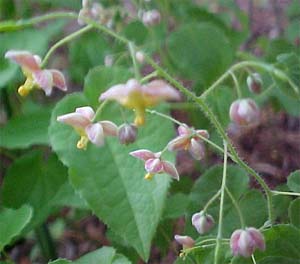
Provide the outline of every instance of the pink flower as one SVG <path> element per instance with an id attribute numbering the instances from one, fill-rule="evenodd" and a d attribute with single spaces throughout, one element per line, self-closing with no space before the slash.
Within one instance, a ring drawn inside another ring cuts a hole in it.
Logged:
<path id="1" fill-rule="evenodd" d="M 187 236 L 175 235 L 174 237 L 177 242 L 183 246 L 183 249 L 190 248 L 194 247 L 195 243 L 195 242 L 191 237 Z"/>
<path id="2" fill-rule="evenodd" d="M 145 161 L 145 169 L 147 172 L 146 176 L 145 174 L 145 179 L 152 179 L 152 178 L 155 174 L 159 174 L 164 173 L 168 174 L 172 177 L 177 180 L 179 180 L 179 175 L 175 167 L 171 162 L 165 161 L 161 159 L 161 152 L 155 153 L 152 152 L 148 150 L 142 149 L 140 150 L 134 151 L 129 154 L 133 156 L 144 161 Z"/>
<path id="3" fill-rule="evenodd" d="M 91 107 L 88 106 L 84 107 L 76 108 L 75 112 L 62 115 L 57 117 L 57 121 L 67 124 L 73 127 L 81 137 L 76 146 L 80 149 L 85 149 L 87 145 L 88 141 L 90 141 L 97 146 L 101 146 L 104 145 L 104 136 L 117 136 L 117 132 L 118 128 L 115 124 L 109 121 L 102 121 L 93 123 L 93 119 L 95 115 L 94 111 Z"/>
<path id="4" fill-rule="evenodd" d="M 135 123 L 137 126 L 144 124 L 145 120 L 145 109 L 148 107 L 153 106 L 164 100 L 180 100 L 180 95 L 178 91 L 164 81 L 162 80 L 156 80 L 152 81 L 145 85 L 141 85 L 136 79 L 129 79 L 126 84 L 121 84 L 115 85 L 110 88 L 105 92 L 101 94 L 99 100 L 115 100 L 124 106 L 135 111 L 136 114 Z"/>
<path id="5" fill-rule="evenodd" d="M 201 211 L 198 213 L 193 214 L 192 219 L 192 224 L 196 229 L 199 234 L 204 234 L 211 230 L 211 229 L 214 225 L 214 220 L 212 216 L 204 213 L 205 212 Z"/>
<path id="6" fill-rule="evenodd" d="M 249 257 L 253 254 L 256 249 L 263 251 L 265 250 L 265 243 L 264 238 L 260 231 L 255 228 L 251 227 L 250 228 L 246 228 L 245 230 L 240 229 L 233 232 L 231 236 L 230 242 L 230 246 L 232 251 L 235 256 L 239 255 L 245 257 Z"/>
<path id="7" fill-rule="evenodd" d="M 60 71 L 53 69 L 41 69 L 41 59 L 38 55 L 34 55 L 27 51 L 21 51 L 11 50 L 5 53 L 5 58 L 9 59 L 20 65 L 23 71 L 23 72 L 27 79 L 23 85 L 19 87 L 18 92 L 21 96 L 25 96 L 35 87 L 43 89 L 46 95 L 50 95 L 52 91 L 53 85 L 63 91 L 67 90 L 65 79 L 63 75 Z"/>
<path id="8" fill-rule="evenodd" d="M 159 24 L 161 20 L 161 16 L 159 11 L 155 9 L 147 11 L 142 14 L 142 21 L 145 26 L 151 26 Z"/>
<path id="9" fill-rule="evenodd" d="M 258 122 L 260 118 L 260 112 L 258 107 L 254 100 L 247 98 L 248 99 L 243 99 L 237 100 L 232 103 L 230 107 L 229 115 L 231 120 L 238 125 L 243 126 L 252 125 L 258 123 Z"/>
<path id="10" fill-rule="evenodd" d="M 202 139 L 198 136 L 201 136 L 207 138 L 210 136 L 206 130 L 195 130 L 185 125 L 180 125 L 178 128 L 178 132 L 179 136 L 175 138 L 168 143 L 168 150 L 171 151 L 185 150 L 189 151 L 189 152 L 193 158 L 197 160 L 201 160 L 204 157 L 205 151 Z"/>
<path id="11" fill-rule="evenodd" d="M 118 129 L 118 135 L 120 143 L 123 144 L 127 145 L 128 144 L 133 143 L 136 141 L 138 130 L 136 126 L 132 124 L 124 123 L 126 124 L 121 125 Z"/>

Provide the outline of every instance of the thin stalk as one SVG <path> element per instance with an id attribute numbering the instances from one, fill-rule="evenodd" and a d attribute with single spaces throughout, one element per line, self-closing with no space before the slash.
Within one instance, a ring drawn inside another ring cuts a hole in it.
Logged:
<path id="1" fill-rule="evenodd" d="M 129 42 L 128 46 L 129 50 L 132 60 L 134 68 L 134 70 L 135 78 L 138 80 L 142 79 L 141 78 L 140 72 L 139 70 L 139 66 L 136 59 L 136 55 L 134 54 L 136 54 L 134 46 L 132 42 Z"/>
<path id="2" fill-rule="evenodd" d="M 231 70 L 230 72 L 229 72 L 233 80 L 236 90 L 238 98 L 241 99 L 242 97 L 241 89 L 240 88 L 239 83 L 235 75 Z"/>
<path id="3" fill-rule="evenodd" d="M 22 28 L 30 27 L 35 25 L 46 21 L 51 20 L 62 18 L 68 18 L 75 19 L 79 16 L 76 13 L 72 12 L 53 12 L 55 13 L 51 13 L 35 17 L 28 19 L 23 19 L 15 21 L 6 21 L 0 22 L 0 32 L 10 31 L 24 29 Z"/>
<path id="4" fill-rule="evenodd" d="M 253 262 L 253 264 L 256 264 L 256 261 L 254 255 L 252 253 L 251 258 Z"/>
<path id="5" fill-rule="evenodd" d="M 101 114 L 101 113 L 106 105 L 107 105 L 108 101 L 109 100 L 106 100 L 102 102 L 97 109 L 94 116 L 92 120 L 92 122 L 96 121 L 97 119 Z"/>
<path id="6" fill-rule="evenodd" d="M 285 195 L 296 196 L 300 196 L 300 193 L 294 192 L 287 192 L 281 191 L 271 190 L 271 193 L 274 195 Z"/>
<path id="7" fill-rule="evenodd" d="M 54 51 L 59 47 L 76 38 L 82 34 L 86 32 L 87 32 L 93 28 L 93 26 L 89 25 L 71 34 L 60 40 L 51 47 L 45 56 L 41 64 L 41 67 L 43 67 L 46 65 L 49 58 Z"/>
<path id="8" fill-rule="evenodd" d="M 226 185 L 227 169 L 227 143 L 224 139 L 223 143 L 224 145 L 224 154 L 223 169 L 222 182 L 220 190 L 221 190 L 220 204 L 219 215 L 218 231 L 217 236 L 215 251 L 214 258 L 214 263 L 217 264 L 219 259 L 220 249 L 222 237 L 223 227 L 223 219 L 224 207 L 225 189 Z"/>
<path id="9" fill-rule="evenodd" d="M 227 185 L 225 188 L 226 192 L 230 198 L 232 202 L 236 209 L 239 216 L 240 223 L 243 230 L 245 227 L 245 223 L 244 218 L 241 211 L 237 201 L 236 200 L 232 194 L 227 187 Z"/>
<path id="10" fill-rule="evenodd" d="M 150 79 L 157 76 L 157 71 L 155 71 L 151 73 L 142 78 L 140 81 L 142 83 L 146 82 Z"/>
<path id="11" fill-rule="evenodd" d="M 37 238 L 39 246 L 46 261 L 52 260 L 57 258 L 57 255 L 55 250 L 55 246 L 53 240 L 46 224 L 42 224 L 42 225 L 36 228 L 35 230 L 35 234 Z"/>
<path id="12" fill-rule="evenodd" d="M 204 212 L 206 212 L 209 207 L 220 195 L 221 194 L 221 190 L 218 190 L 218 191 L 206 204 L 203 209 Z"/>

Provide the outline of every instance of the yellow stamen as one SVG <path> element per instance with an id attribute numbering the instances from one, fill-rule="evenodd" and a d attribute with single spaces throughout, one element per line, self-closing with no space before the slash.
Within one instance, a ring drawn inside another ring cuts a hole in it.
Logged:
<path id="1" fill-rule="evenodd" d="M 28 89 L 23 85 L 19 87 L 18 90 L 19 95 L 23 97 L 27 96 L 29 94 L 30 90 Z"/>
<path id="2" fill-rule="evenodd" d="M 147 173 L 144 178 L 144 179 L 149 180 L 151 180 L 153 178 L 154 174 L 150 173 Z"/>
<path id="3" fill-rule="evenodd" d="M 87 146 L 88 140 L 89 139 L 85 136 L 81 136 L 80 140 L 77 142 L 77 147 L 78 149 L 82 149 L 85 150 Z"/>
<path id="4" fill-rule="evenodd" d="M 180 256 L 181 258 L 185 256 L 185 254 L 186 253 L 182 252 L 179 254 L 179 258 Z"/>
<path id="5" fill-rule="evenodd" d="M 145 120 L 144 116 L 137 115 L 134 121 L 134 124 L 137 126 L 141 126 L 145 124 Z"/>

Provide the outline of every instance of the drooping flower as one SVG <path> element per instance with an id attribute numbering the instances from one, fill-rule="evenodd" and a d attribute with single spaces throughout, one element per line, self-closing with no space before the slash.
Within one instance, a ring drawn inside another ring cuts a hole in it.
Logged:
<path id="1" fill-rule="evenodd" d="M 256 249 L 263 251 L 265 250 L 265 243 L 264 238 L 260 231 L 255 228 L 251 227 L 250 228 L 246 228 L 245 230 L 240 229 L 233 232 L 231 236 L 230 243 L 230 245 L 233 255 L 237 256 L 239 255 L 245 257 L 249 257 L 253 254 Z"/>
<path id="2" fill-rule="evenodd" d="M 159 11 L 155 9 L 154 9 L 142 13 L 142 21 L 145 26 L 151 26 L 159 24 L 161 20 L 161 15 Z"/>
<path id="3" fill-rule="evenodd" d="M 122 125 L 118 128 L 118 134 L 119 140 L 121 144 L 125 144 L 126 145 L 132 143 L 136 141 L 138 131 L 137 127 L 133 124 L 130 124 L 126 123 Z"/>
<path id="4" fill-rule="evenodd" d="M 252 93 L 256 93 L 257 94 L 261 92 L 262 84 L 263 84 L 262 79 L 259 73 L 252 73 L 252 74 L 248 76 L 246 80 L 248 88 Z"/>
<path id="5" fill-rule="evenodd" d="M 18 92 L 22 97 L 28 95 L 31 90 L 35 88 L 39 88 L 43 89 L 46 95 L 50 95 L 54 86 L 58 88 L 63 91 L 67 91 L 67 88 L 64 76 L 61 72 L 55 69 L 41 69 L 41 59 L 38 55 L 34 55 L 27 51 L 23 51 L 11 50 L 6 52 L 5 58 L 9 59 L 21 66 L 23 72 L 26 77 L 26 81 L 23 85 L 19 87 Z"/>
<path id="6" fill-rule="evenodd" d="M 197 160 L 201 160 L 204 156 L 205 152 L 203 141 L 199 136 L 201 136 L 207 138 L 210 136 L 206 130 L 195 130 L 192 128 L 185 125 L 180 125 L 178 128 L 178 133 L 179 135 L 168 143 L 168 150 L 171 151 L 175 151 L 182 150 L 189 151 L 189 152 L 193 158 Z"/>
<path id="7" fill-rule="evenodd" d="M 199 234 L 204 234 L 211 230 L 211 229 L 214 225 L 214 223 L 215 223 L 213 218 L 211 215 L 207 214 L 203 211 L 201 211 L 198 213 L 193 214 L 192 219 L 192 224 L 196 229 Z"/>
<path id="8" fill-rule="evenodd" d="M 87 106 L 85 107 L 76 108 L 74 112 L 63 115 L 57 117 L 57 121 L 67 124 L 73 127 L 80 136 L 80 140 L 77 143 L 77 148 L 81 149 L 85 149 L 89 141 L 96 145 L 100 147 L 100 146 L 104 145 L 104 136 L 117 136 L 117 132 L 118 128 L 113 122 L 109 121 L 100 121 L 93 124 L 93 119 L 95 115 L 94 111 L 91 107 Z"/>
<path id="9" fill-rule="evenodd" d="M 245 98 L 247 99 L 240 99 L 235 101 L 231 104 L 229 113 L 230 117 L 231 120 L 238 125 L 243 126 L 251 125 L 256 124 L 259 122 L 260 116 L 260 111 L 255 101 L 249 98 Z"/>
<path id="10" fill-rule="evenodd" d="M 194 247 L 195 243 L 194 239 L 190 238 L 192 237 L 187 236 L 175 235 L 174 238 L 177 242 L 183 246 L 183 249 L 191 248 Z"/>
<path id="11" fill-rule="evenodd" d="M 147 173 L 144 178 L 149 180 L 152 179 L 155 174 L 160 174 L 164 173 L 168 174 L 173 178 L 177 180 L 179 180 L 179 175 L 177 171 L 177 170 L 173 164 L 167 161 L 161 159 L 161 152 L 154 153 L 148 150 L 143 149 L 135 151 L 134 151 L 129 154 L 133 156 L 144 161 L 145 161 L 145 169 Z"/>
<path id="12" fill-rule="evenodd" d="M 138 126 L 143 125 L 145 121 L 145 108 L 153 106 L 164 100 L 179 100 L 180 96 L 179 92 L 163 80 L 155 80 L 148 83 L 149 84 L 142 85 L 135 79 L 129 79 L 126 84 L 121 84 L 115 85 L 110 88 L 105 92 L 101 94 L 99 100 L 115 100 L 124 106 L 135 111 L 136 117 L 134 123 Z"/>

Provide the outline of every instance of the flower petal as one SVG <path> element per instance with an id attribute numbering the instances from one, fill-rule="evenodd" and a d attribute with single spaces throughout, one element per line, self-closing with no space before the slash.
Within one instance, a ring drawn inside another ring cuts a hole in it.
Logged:
<path id="1" fill-rule="evenodd" d="M 75 128 L 83 128 L 83 129 L 90 124 L 90 120 L 85 117 L 82 115 L 78 113 L 67 113 L 69 114 L 62 115 L 57 117 L 57 121 L 73 126 Z"/>
<path id="2" fill-rule="evenodd" d="M 260 232 L 260 231 L 255 228 L 251 227 L 246 229 L 254 241 L 255 242 L 255 246 L 261 250 L 262 251 L 264 251 L 266 246 L 265 245 L 264 237 L 263 236 Z"/>
<path id="3" fill-rule="evenodd" d="M 193 138 L 192 138 L 190 142 L 189 151 L 189 152 L 191 155 L 195 160 L 200 160 L 204 157 L 205 153 L 205 149 L 203 144 L 202 142 L 197 140 Z"/>
<path id="4" fill-rule="evenodd" d="M 189 135 L 191 134 L 191 130 L 188 126 L 182 125 L 180 125 L 177 129 L 178 133 L 180 136 Z"/>
<path id="5" fill-rule="evenodd" d="M 243 230 L 240 235 L 238 242 L 238 245 L 239 255 L 246 257 L 250 257 L 253 253 L 255 249 L 254 241 L 252 239 L 250 235 L 247 231 Z"/>
<path id="6" fill-rule="evenodd" d="M 41 88 L 42 88 L 47 96 L 51 94 L 53 85 L 53 80 L 51 72 L 48 70 L 41 70 L 33 72 L 33 78 L 35 83 Z"/>
<path id="7" fill-rule="evenodd" d="M 89 106 L 84 106 L 86 107 L 82 107 L 76 108 L 75 112 L 81 115 L 87 119 L 91 121 L 92 121 L 93 117 L 94 119 L 95 114 L 94 110 Z"/>
<path id="8" fill-rule="evenodd" d="M 125 95 L 126 85 L 124 84 L 119 84 L 111 87 L 105 92 L 100 95 L 99 100 L 99 101 L 104 100 L 115 100 L 120 101 Z"/>
<path id="9" fill-rule="evenodd" d="M 150 151 L 145 149 L 140 149 L 142 150 L 138 150 L 128 153 L 132 156 L 145 161 L 152 158 L 155 158 L 155 154 L 154 153 Z"/>
<path id="10" fill-rule="evenodd" d="M 173 178 L 177 180 L 179 180 L 179 175 L 175 166 L 171 163 L 167 161 L 162 161 L 163 165 L 163 171 L 168 174 Z"/>
<path id="11" fill-rule="evenodd" d="M 164 81 L 162 80 L 154 80 L 145 85 L 142 86 L 143 92 L 143 94 L 147 97 L 153 98 L 151 99 L 153 100 L 159 101 L 162 100 L 180 100 L 180 93 L 174 88 Z"/>
<path id="12" fill-rule="evenodd" d="M 104 145 L 104 134 L 103 129 L 101 125 L 102 124 L 96 123 L 94 124 L 90 124 L 92 125 L 87 126 L 85 130 L 89 140 L 94 144 L 98 146 L 100 146 Z"/>
<path id="13" fill-rule="evenodd" d="M 40 61 L 41 61 L 39 56 L 31 54 L 30 52 L 26 51 L 10 50 L 5 53 L 5 58 L 9 59 L 20 65 L 22 67 L 32 72 L 35 71 L 40 70 Z"/>
<path id="14" fill-rule="evenodd" d="M 106 136 L 117 136 L 118 134 L 118 129 L 117 124 L 116 126 L 113 122 L 109 121 L 100 121 L 99 123 L 102 125 L 105 137 Z"/>
<path id="15" fill-rule="evenodd" d="M 199 130 L 196 130 L 196 133 L 201 136 L 207 139 L 209 138 L 209 132 L 208 134 L 207 130 L 201 130 L 203 129 Z"/>
<path id="16" fill-rule="evenodd" d="M 48 70 L 52 73 L 53 82 L 53 86 L 57 87 L 58 88 L 63 91 L 67 91 L 67 89 L 66 82 L 64 76 L 60 71 L 54 69 L 50 69 L 52 70 Z"/>
<path id="17" fill-rule="evenodd" d="M 195 242 L 191 237 L 187 236 L 175 235 L 174 237 L 176 241 L 180 244 L 185 248 L 192 248 L 195 244 Z"/>
<path id="18" fill-rule="evenodd" d="M 145 167 L 146 171 L 152 174 L 161 173 L 163 170 L 164 169 L 163 164 L 161 160 L 157 158 L 153 158 L 155 159 L 150 159 L 146 160 L 145 165 Z"/>
<path id="19" fill-rule="evenodd" d="M 168 143 L 168 147 L 167 145 L 169 151 L 172 151 L 185 150 L 189 145 L 190 140 L 188 136 L 179 136 L 175 138 Z"/>
<path id="20" fill-rule="evenodd" d="M 239 254 L 239 250 L 238 243 L 241 233 L 244 230 L 238 229 L 240 230 L 235 230 L 232 234 L 230 240 L 230 245 L 233 255 L 236 256 Z"/>

